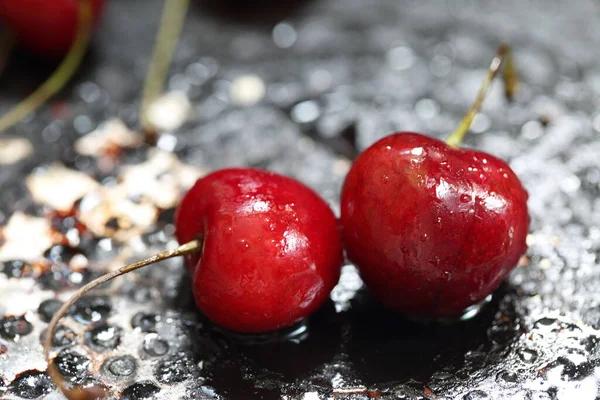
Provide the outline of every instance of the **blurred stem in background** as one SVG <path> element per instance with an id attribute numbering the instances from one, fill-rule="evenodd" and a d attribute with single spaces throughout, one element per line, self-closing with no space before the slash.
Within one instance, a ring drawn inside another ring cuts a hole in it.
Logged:
<path id="1" fill-rule="evenodd" d="M 476 116 L 482 108 L 485 99 L 493 81 L 502 67 L 504 67 L 502 77 L 504 82 L 505 94 L 506 98 L 511 102 L 517 91 L 519 84 L 518 76 L 515 68 L 511 50 L 507 44 L 502 44 L 498 49 L 496 54 L 488 70 L 485 80 L 480 88 L 475 101 L 455 131 L 446 139 L 446 143 L 453 147 L 459 147 L 470 128 Z"/>
<path id="2" fill-rule="evenodd" d="M 93 22 L 92 20 L 91 0 L 80 0 L 78 29 L 75 40 L 64 59 L 48 79 L 38 88 L 24 100 L 0 118 L 0 134 L 33 112 L 55 94 L 60 91 L 75 73 L 79 67 L 83 58 L 89 42 Z M 0 68 L 2 63 L 5 59 L 0 59 Z"/>
<path id="3" fill-rule="evenodd" d="M 141 127 L 146 136 L 146 141 L 152 143 L 156 140 L 156 129 L 152 124 L 148 116 L 148 110 L 153 101 L 157 99 L 163 90 L 166 78 L 183 26 L 189 4 L 189 0 L 165 0 L 161 23 L 158 33 L 143 91 L 140 110 Z"/>

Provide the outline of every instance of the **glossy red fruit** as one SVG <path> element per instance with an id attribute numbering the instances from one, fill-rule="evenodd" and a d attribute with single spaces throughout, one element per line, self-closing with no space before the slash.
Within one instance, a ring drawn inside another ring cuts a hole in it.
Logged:
<path id="1" fill-rule="evenodd" d="M 17 37 L 20 44 L 42 56 L 50 58 L 59 58 L 65 55 L 68 51 L 76 36 L 79 17 L 79 4 L 81 0 L 0 0 L 0 20 L 13 30 Z M 98 19 L 104 4 L 105 0 L 90 0 L 94 20 Z"/>
<path id="2" fill-rule="evenodd" d="M 404 313 L 418 316 L 439 317 L 460 315 L 466 307 L 478 303 L 495 290 L 514 267 L 525 251 L 529 220 L 527 201 L 528 195 L 516 175 L 504 161 L 483 152 L 450 147 L 442 141 L 415 133 L 396 133 L 377 142 L 361 154 L 354 163 L 344 183 L 341 202 L 342 237 L 348 256 L 358 267 L 367 286 L 386 306 Z"/>
<path id="3" fill-rule="evenodd" d="M 215 172 L 199 180 L 184 197 L 176 215 L 176 236 L 181 244 L 197 239 L 204 240 L 201 257 L 188 260 L 193 280 L 193 291 L 197 305 L 203 313 L 218 325 L 234 331 L 250 333 L 267 332 L 290 326 L 313 312 L 323 304 L 338 280 L 342 261 L 342 246 L 336 218 L 327 204 L 312 190 L 293 179 L 268 172 L 251 169 L 228 169 Z"/>

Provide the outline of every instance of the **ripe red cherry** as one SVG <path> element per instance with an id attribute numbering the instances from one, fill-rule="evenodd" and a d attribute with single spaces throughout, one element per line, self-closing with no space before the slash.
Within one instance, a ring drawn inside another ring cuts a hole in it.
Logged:
<path id="1" fill-rule="evenodd" d="M 176 214 L 176 235 L 181 244 L 177 249 L 165 251 L 146 259 L 125 266 L 106 274 L 83 286 L 60 307 L 48 325 L 44 348 L 50 376 L 68 398 L 101 398 L 106 396 L 97 388 L 68 387 L 50 359 L 52 340 L 59 321 L 78 299 L 94 288 L 119 276 L 168 258 L 186 256 L 192 279 L 193 290 L 198 308 L 218 325 L 231 330 L 244 333 L 262 333 L 288 327 L 317 310 L 326 300 L 339 278 L 343 254 L 337 220 L 328 205 L 315 192 L 296 180 L 269 172 L 252 169 L 225 169 L 213 173 L 197 181 L 184 197 Z"/>
<path id="2" fill-rule="evenodd" d="M 481 301 L 497 287 L 517 263 L 526 248 L 525 240 L 528 230 L 527 194 L 516 175 L 504 161 L 479 151 L 452 148 L 442 141 L 418 134 L 405 132 L 392 135 L 377 142 L 360 155 L 349 172 L 343 188 L 341 218 L 343 239 L 349 258 L 358 266 L 366 284 L 385 305 L 405 313 L 426 316 L 451 316 L 459 314 L 467 307 Z"/>
<path id="3" fill-rule="evenodd" d="M 509 165 L 495 157 L 479 151 L 456 148 L 436 139 L 419 134 L 403 132 L 383 138 L 364 151 L 353 164 L 344 183 L 341 199 L 341 215 L 342 237 L 349 258 L 357 265 L 366 284 L 374 295 L 385 305 L 400 312 L 417 316 L 440 317 L 460 315 L 465 308 L 481 301 L 494 291 L 517 264 L 526 249 L 525 241 L 528 229 L 527 193 Z M 495 63 L 475 105 L 457 132 L 449 138 L 449 143 L 458 144 L 466 132 L 507 49 L 503 48 Z M 515 85 L 514 76 L 510 75 L 507 83 Z"/>
<path id="4" fill-rule="evenodd" d="M 66 54 L 76 37 L 78 22 L 78 11 L 80 0 L 2 0 L 0 4 L 0 20 L 12 29 L 16 35 L 20 44 L 40 55 L 51 58 L 59 58 Z M 97 21 L 105 0 L 91 0 L 92 14 Z"/>
<path id="5" fill-rule="evenodd" d="M 197 239 L 203 242 L 202 253 L 197 257 L 188 257 L 196 303 L 200 310 L 218 325 L 239 332 L 266 332 L 289 326 L 312 313 L 324 303 L 339 277 L 342 255 L 337 221 L 329 206 L 312 190 L 295 180 L 269 172 L 250 169 L 228 169 L 213 173 L 199 180 L 183 198 L 176 216 L 176 236 L 181 244 Z"/>

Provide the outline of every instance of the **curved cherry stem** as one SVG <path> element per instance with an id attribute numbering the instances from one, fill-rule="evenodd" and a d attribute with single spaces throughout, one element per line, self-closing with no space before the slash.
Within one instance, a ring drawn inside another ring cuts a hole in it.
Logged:
<path id="1" fill-rule="evenodd" d="M 48 365 L 48 373 L 59 388 L 69 400 L 83 400 L 101 398 L 105 397 L 104 393 L 99 387 L 85 388 L 70 388 L 66 387 L 64 379 L 50 358 L 50 353 L 56 329 L 60 320 L 66 315 L 71 308 L 77 301 L 91 290 L 100 285 L 122 275 L 152 264 L 171 258 L 198 253 L 202 247 L 202 241 L 195 240 L 182 245 L 175 249 L 161 252 L 155 255 L 140 261 L 135 262 L 108 273 L 88 283 L 75 292 L 60 308 L 55 314 L 49 323 L 44 341 L 44 355 Z"/>
<path id="2" fill-rule="evenodd" d="M 43 104 L 51 97 L 63 88 L 64 86 L 75 73 L 80 65 L 88 45 L 92 27 L 92 13 L 90 0 L 80 0 L 79 5 L 79 22 L 76 37 L 66 56 L 59 66 L 45 82 L 24 100 L 0 118 L 0 133 L 6 130 L 34 111 Z"/>
<path id="3" fill-rule="evenodd" d="M 150 135 L 154 135 L 154 127 L 147 115 L 149 106 L 160 94 L 163 88 L 166 77 L 177 43 L 182 31 L 183 25 L 189 4 L 189 0 L 165 0 L 165 3 L 159 30 L 157 34 L 156 41 L 144 86 L 140 110 L 142 130 Z"/>
<path id="4" fill-rule="evenodd" d="M 505 88 L 505 94 L 508 100 L 512 100 L 518 88 L 519 82 L 510 48 L 507 44 L 502 44 L 499 48 L 490 66 L 486 77 L 479 91 L 475 101 L 455 131 L 446 139 L 446 143 L 453 147 L 459 147 L 468 132 L 475 117 L 479 112 L 494 79 L 497 75 L 503 65 L 504 65 L 503 79 Z"/>

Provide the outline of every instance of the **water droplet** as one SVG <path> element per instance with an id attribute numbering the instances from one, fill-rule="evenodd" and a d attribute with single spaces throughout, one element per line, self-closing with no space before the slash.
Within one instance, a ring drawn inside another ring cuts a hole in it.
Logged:
<path id="1" fill-rule="evenodd" d="M 292 46 L 296 42 L 297 38 L 297 33 L 293 26 L 288 23 L 282 22 L 274 26 L 272 33 L 272 38 L 274 42 L 278 47 L 283 48 L 288 48 Z"/>
<path id="2" fill-rule="evenodd" d="M 133 357 L 129 356 L 121 356 L 123 357 L 112 358 L 106 361 L 103 366 L 104 370 L 117 377 L 128 377 L 135 373 L 137 363 Z"/>
<path id="3" fill-rule="evenodd" d="M 246 242 L 246 240 L 241 240 L 240 243 L 241 250 L 242 252 L 246 252 L 248 251 L 250 247 L 249 243 Z"/>
<path id="4" fill-rule="evenodd" d="M 131 300 L 135 302 L 144 304 L 149 302 L 159 297 L 160 294 L 157 288 L 152 286 L 141 286 L 136 284 L 132 282 L 130 285 L 125 284 L 120 288 Z"/>
<path id="5" fill-rule="evenodd" d="M 553 318 L 548 318 L 544 317 L 546 318 L 541 318 L 536 321 L 534 325 L 535 329 L 540 329 L 546 331 L 549 329 L 547 328 L 553 327 L 558 328 L 559 323 L 560 322 Z"/>
<path id="6" fill-rule="evenodd" d="M 91 363 L 85 356 L 67 349 L 65 349 L 58 354 L 52 361 L 55 365 L 60 374 L 67 378 L 71 378 L 71 380 L 76 382 L 84 379 L 88 374 L 88 369 Z"/>
<path id="7" fill-rule="evenodd" d="M 517 373 L 509 371 L 503 371 L 497 374 L 497 380 L 502 383 L 508 383 L 512 384 L 520 382 L 519 381 L 519 376 Z"/>
<path id="8" fill-rule="evenodd" d="M 98 351 L 108 350 L 116 348 L 120 342 L 123 332 L 122 328 L 107 325 L 103 325 L 94 328 L 86 332 L 84 342 L 92 348 Z"/>
<path id="9" fill-rule="evenodd" d="M 471 400 L 490 399 L 489 395 L 485 392 L 481 390 L 473 390 L 465 395 L 463 398 L 465 400 Z"/>
<path id="10" fill-rule="evenodd" d="M 31 276 L 33 272 L 30 265 L 24 261 L 18 260 L 12 260 L 8 261 L 0 262 L 0 272 L 4 273 L 8 278 L 18 278 Z"/>
<path id="11" fill-rule="evenodd" d="M 422 242 L 426 242 L 428 239 L 428 235 L 426 234 L 422 234 L 420 237 L 420 241 Z"/>
<path id="12" fill-rule="evenodd" d="M 250 106 L 256 104 L 263 98 L 266 93 L 266 89 L 264 81 L 258 75 L 245 75 L 235 78 L 233 81 L 230 88 L 230 97 L 233 104 L 244 106 Z"/>
<path id="13" fill-rule="evenodd" d="M 196 364 L 184 353 L 179 353 L 159 363 L 156 367 L 154 373 L 157 380 L 162 383 L 177 383 L 185 381 L 185 380 L 193 377 L 197 371 Z"/>
<path id="14" fill-rule="evenodd" d="M 140 312 L 135 314 L 132 318 L 131 324 L 134 329 L 139 328 L 143 332 L 155 332 L 157 323 L 162 319 L 159 315 L 147 313 Z"/>
<path id="15" fill-rule="evenodd" d="M 585 350 L 589 352 L 595 351 L 596 348 L 599 341 L 597 336 L 588 336 L 588 337 L 581 339 L 580 342 L 581 345 L 584 346 Z"/>
<path id="16" fill-rule="evenodd" d="M 155 395 L 160 392 L 160 388 L 153 383 L 148 381 L 138 382 L 127 387 L 122 393 L 121 400 L 137 400 L 150 399 Z"/>
<path id="17" fill-rule="evenodd" d="M 537 351 L 530 349 L 522 349 L 522 350 L 518 352 L 518 355 L 521 360 L 526 363 L 533 363 L 537 360 L 538 356 L 538 355 Z"/>
<path id="18" fill-rule="evenodd" d="M 472 201 L 472 195 L 466 194 L 462 194 L 460 197 L 460 201 L 463 203 L 468 203 Z"/>
<path id="19" fill-rule="evenodd" d="M 536 323 L 536 325 L 549 326 L 550 326 L 556 323 L 556 320 L 557 319 L 544 317 L 544 318 L 539 319 Z"/>
<path id="20" fill-rule="evenodd" d="M 411 154 L 415 156 L 422 156 L 424 153 L 424 149 L 421 147 L 416 147 L 411 150 Z"/>
<path id="21" fill-rule="evenodd" d="M 475 117 L 472 123 L 471 129 L 470 130 L 474 133 L 482 133 L 488 130 L 491 126 L 491 122 L 490 118 L 486 115 L 482 113 L 478 113 Z"/>
<path id="22" fill-rule="evenodd" d="M 513 328 L 510 325 L 502 323 L 503 324 L 498 324 L 494 325 L 488 329 L 488 337 L 496 343 L 501 345 L 505 345 L 515 338 L 519 333 Z"/>
<path id="23" fill-rule="evenodd" d="M 439 106 L 434 100 L 426 98 L 418 101 L 415 105 L 415 111 L 418 117 L 424 119 L 431 119 L 437 116 L 439 112 Z"/>
<path id="24" fill-rule="evenodd" d="M 55 347 L 62 347 L 70 345 L 75 342 L 75 336 L 74 332 L 70 329 L 62 325 L 58 325 L 54 333 L 54 336 L 51 344 Z M 42 344 L 44 344 L 47 332 L 45 329 L 40 336 L 40 340 Z"/>
<path id="25" fill-rule="evenodd" d="M 53 246 L 44 252 L 44 257 L 50 260 L 55 263 L 67 263 L 75 256 L 81 254 L 81 252 L 79 249 L 59 244 Z"/>
<path id="26" fill-rule="evenodd" d="M 144 339 L 143 348 L 146 353 L 151 356 L 161 356 L 166 354 L 169 350 L 169 346 L 167 342 L 159 337 L 156 333 L 151 333 L 146 335 Z"/>
<path id="27" fill-rule="evenodd" d="M 294 121 L 298 123 L 309 123 L 314 121 L 318 119 L 321 112 L 318 104 L 314 101 L 309 101 L 311 100 L 299 103 L 292 108 L 291 112 L 291 116 Z"/>
<path id="28" fill-rule="evenodd" d="M 85 324 L 95 323 L 107 318 L 111 310 L 111 303 L 108 296 L 87 296 L 80 299 L 70 310 L 69 315 L 71 316 L 80 323 Z"/>
<path id="29" fill-rule="evenodd" d="M 450 73 L 452 65 L 451 61 L 448 57 L 441 55 L 437 55 L 432 58 L 430 65 L 430 69 L 433 74 L 438 77 L 442 77 L 447 75 Z"/>
<path id="30" fill-rule="evenodd" d="M 45 322 L 49 322 L 61 306 L 62 302 L 56 299 L 49 299 L 44 301 L 39 305 L 38 310 L 39 315 L 41 320 Z"/>
<path id="31" fill-rule="evenodd" d="M 21 373 L 13 380 L 9 387 L 9 390 L 16 395 L 22 398 L 29 399 L 35 399 L 47 395 L 52 391 L 53 383 L 50 377 L 44 372 L 36 370 L 29 370 Z"/>
<path id="32" fill-rule="evenodd" d="M 8 340 L 17 341 L 23 336 L 25 336 L 31 333 L 33 329 L 32 324 L 26 320 L 24 316 L 7 316 L 0 319 L 0 336 Z"/>
<path id="33" fill-rule="evenodd" d="M 201 389 L 202 393 L 206 395 L 210 398 L 219 398 L 219 397 L 215 389 L 209 386 L 202 386 Z"/>
<path id="34" fill-rule="evenodd" d="M 386 57 L 388 63 L 390 67 L 394 70 L 404 70 L 410 68 L 414 64 L 415 60 L 415 56 L 411 48 L 404 46 L 400 46 L 391 49 L 387 52 Z"/>

